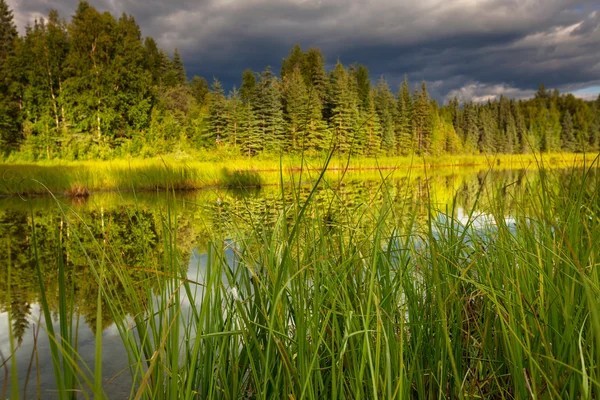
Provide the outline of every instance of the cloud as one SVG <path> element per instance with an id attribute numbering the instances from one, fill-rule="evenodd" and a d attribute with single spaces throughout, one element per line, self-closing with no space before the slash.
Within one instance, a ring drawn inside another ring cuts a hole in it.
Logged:
<path id="1" fill-rule="evenodd" d="M 509 86 L 505 84 L 500 84 L 490 85 L 479 83 L 470 83 L 458 89 L 451 90 L 445 97 L 446 102 L 456 97 L 460 101 L 472 101 L 476 103 L 481 103 L 500 98 L 503 95 L 510 98 L 521 99 L 530 98 L 535 94 L 535 90 L 525 90 Z"/>
<path id="2" fill-rule="evenodd" d="M 172 0 L 168 2 L 153 0 L 98 0 L 91 3 L 100 10 L 109 10 L 115 15 L 125 12 L 134 15 L 145 35 L 153 36 L 168 51 L 179 48 L 189 73 L 202 75 L 207 78 L 218 77 L 228 86 L 238 83 L 242 71 L 248 66 L 258 71 L 270 64 L 277 73 L 282 60 L 295 42 L 304 47 L 315 46 L 322 48 L 331 65 L 339 58 L 345 63 L 358 62 L 368 65 L 374 80 L 384 74 L 393 86 L 397 86 L 406 72 L 414 83 L 425 80 L 433 87 L 436 98 L 443 99 L 451 92 L 474 84 L 479 92 L 486 88 L 515 88 L 517 93 L 534 90 L 542 80 L 550 87 L 564 88 L 571 85 L 583 85 L 600 79 L 600 13 L 595 0 L 415 0 L 409 1 L 377 0 Z M 15 11 L 21 30 L 26 21 L 48 12 L 51 3 L 64 17 L 71 17 L 78 0 L 8 0 Z"/>

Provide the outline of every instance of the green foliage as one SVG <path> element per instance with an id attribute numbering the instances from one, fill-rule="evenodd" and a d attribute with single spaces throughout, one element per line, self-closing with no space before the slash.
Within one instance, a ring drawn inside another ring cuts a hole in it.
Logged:
<path id="1" fill-rule="evenodd" d="M 316 155 L 333 145 L 343 154 L 399 156 L 457 154 L 519 154 L 535 152 L 592 151 L 598 149 L 598 102 L 588 102 L 540 87 L 534 99 L 519 102 L 503 97 L 483 104 L 461 103 L 456 99 L 441 107 L 429 97 L 425 82 L 411 95 L 406 76 L 397 95 L 392 94 L 384 77 L 372 88 L 367 67 L 358 63 L 347 67 L 338 62 L 332 71 L 326 71 L 324 55 L 317 47 L 304 50 L 296 44 L 282 61 L 279 79 L 268 67 L 259 75 L 249 69 L 243 71 L 239 93 L 234 89 L 229 96 L 220 83 L 209 88 L 205 78 L 195 76 L 188 83 L 183 60 L 176 48 L 171 59 L 151 37 L 144 38 L 133 16 L 123 14 L 118 19 L 82 0 L 68 23 L 54 11 L 30 24 L 22 38 L 18 36 L 11 11 L 5 0 L 0 0 L 0 155 L 30 160 L 114 158 L 129 154 L 145 157 L 167 153 L 192 153 L 201 149 L 253 156 L 309 152 Z"/>

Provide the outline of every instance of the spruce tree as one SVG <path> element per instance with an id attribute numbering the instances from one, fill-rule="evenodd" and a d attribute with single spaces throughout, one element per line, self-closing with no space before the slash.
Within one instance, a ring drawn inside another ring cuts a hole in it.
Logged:
<path id="1" fill-rule="evenodd" d="M 407 79 L 406 76 L 401 87 L 398 96 L 395 129 L 396 154 L 406 156 L 412 152 L 412 103 Z"/>
<path id="2" fill-rule="evenodd" d="M 597 119 L 595 121 L 590 124 L 588 132 L 589 148 L 590 151 L 599 151 L 600 149 L 600 126 Z"/>
<path id="3" fill-rule="evenodd" d="M 242 74 L 242 82 L 240 90 L 240 95 L 242 100 L 247 103 L 254 103 L 257 92 L 257 88 L 256 77 L 255 73 L 250 69 L 245 69 Z"/>
<path id="4" fill-rule="evenodd" d="M 323 107 L 318 93 L 314 88 L 310 87 L 308 89 L 308 106 L 309 110 L 307 115 L 308 119 L 305 131 L 305 136 L 301 138 L 300 146 L 313 152 L 319 152 L 330 148 L 331 135 L 326 122 L 324 121 L 322 111 Z"/>
<path id="5" fill-rule="evenodd" d="M 151 37 L 146 37 L 144 40 L 145 62 L 146 68 L 151 75 L 152 79 L 152 84 L 156 86 L 160 86 L 162 78 L 162 72 L 161 68 L 162 58 L 161 53 L 155 40 Z"/>
<path id="6" fill-rule="evenodd" d="M 286 145 L 284 135 L 283 117 L 280 88 L 278 80 L 273 75 L 269 67 L 267 67 L 260 77 L 255 105 L 256 115 L 263 145 L 262 148 L 267 151 L 273 153 L 278 153 L 283 150 Z"/>
<path id="7" fill-rule="evenodd" d="M 367 99 L 367 108 L 361 112 L 360 125 L 360 141 L 361 145 L 358 149 L 361 154 L 372 157 L 380 154 L 382 146 L 382 128 L 379 115 L 377 111 L 376 102 L 376 90 L 371 90 Z"/>
<path id="8" fill-rule="evenodd" d="M 367 110 L 370 105 L 369 97 L 371 94 L 371 90 L 369 74 L 368 68 L 361 64 L 355 67 L 355 75 L 356 83 L 358 91 L 359 105 L 363 110 Z"/>
<path id="9" fill-rule="evenodd" d="M 239 140 L 240 132 L 243 121 L 243 103 L 240 94 L 235 86 L 230 93 L 227 100 L 226 107 L 227 124 L 226 131 L 227 143 L 237 149 L 239 145 Z"/>
<path id="10" fill-rule="evenodd" d="M 415 91 L 414 100 L 414 107 L 413 126 L 415 146 L 415 149 L 418 155 L 428 154 L 431 142 L 432 124 L 430 110 L 430 100 L 427 91 L 426 84 L 423 80 L 421 87 L 421 91 Z"/>
<path id="11" fill-rule="evenodd" d="M 480 109 L 479 118 L 479 141 L 478 145 L 479 151 L 486 154 L 490 154 L 495 153 L 494 136 L 494 122 L 492 118 L 491 112 L 488 107 L 484 107 Z"/>
<path id="12" fill-rule="evenodd" d="M 258 153 L 262 148 L 262 142 L 256 119 L 254 110 L 250 102 L 242 99 L 240 114 L 240 124 L 239 137 L 241 153 L 250 157 Z M 241 93 L 240 96 L 242 98 Z"/>
<path id="13" fill-rule="evenodd" d="M 328 82 L 327 75 L 325 71 L 325 59 L 320 49 L 316 48 L 309 48 L 305 56 L 303 71 L 303 75 L 308 87 L 316 93 L 323 106 L 326 101 L 326 97 Z"/>
<path id="14" fill-rule="evenodd" d="M 562 148 L 564 151 L 571 152 L 575 152 L 577 148 L 577 144 L 574 132 L 573 123 L 572 117 L 570 112 L 566 111 L 563 118 L 562 125 L 562 132 L 561 136 Z"/>
<path id="15" fill-rule="evenodd" d="M 208 84 L 205 78 L 196 76 L 193 77 L 189 84 L 191 93 L 194 98 L 198 104 L 201 108 L 206 102 L 207 96 L 210 91 L 208 87 Z"/>
<path id="16" fill-rule="evenodd" d="M 298 66 L 292 71 L 287 73 L 283 81 L 283 97 L 284 101 L 287 136 L 286 141 L 292 151 L 298 149 L 299 138 L 303 138 L 306 133 L 307 124 L 309 117 L 310 106 L 309 101 L 309 94 L 299 68 Z"/>
<path id="17" fill-rule="evenodd" d="M 305 57 L 304 53 L 297 43 L 291 50 L 289 56 L 282 60 L 282 65 L 280 75 L 281 80 L 283 81 L 287 75 L 293 73 L 296 69 L 301 71 L 305 62 Z"/>
<path id="18" fill-rule="evenodd" d="M 10 88 L 14 70 L 10 66 L 11 59 L 14 55 L 15 51 L 15 43 L 18 36 L 12 10 L 8 6 L 5 0 L 0 0 L 0 150 L 5 149 L 15 149 L 18 144 L 18 138 L 19 128 L 18 121 L 20 116 L 19 106 Z"/>
<path id="19" fill-rule="evenodd" d="M 396 148 L 395 137 L 395 126 L 394 126 L 396 107 L 396 102 L 390 90 L 386 80 L 382 77 L 379 81 L 375 91 L 374 99 L 376 108 L 378 114 L 381 127 L 381 148 L 389 155 L 393 155 Z"/>
<path id="20" fill-rule="evenodd" d="M 119 117 L 110 106 L 114 100 L 114 83 L 110 74 L 111 58 L 115 51 L 116 39 L 116 20 L 108 13 L 101 14 L 86 2 L 81 0 L 69 26 L 69 34 L 71 46 L 66 63 L 66 69 L 69 77 L 65 82 L 65 103 L 68 117 L 76 131 L 93 134 L 96 141 L 102 140 L 109 131 L 110 127 L 118 122 Z"/>
<path id="21" fill-rule="evenodd" d="M 474 105 L 470 102 L 465 104 L 463 112 L 464 116 L 463 122 L 464 144 L 465 151 L 471 152 L 475 152 L 478 148 L 480 130 L 478 126 L 479 122 L 477 112 Z"/>
<path id="22" fill-rule="evenodd" d="M 334 142 L 338 150 L 342 153 L 347 153 L 351 151 L 354 139 L 354 135 L 357 124 L 357 117 L 358 112 L 355 93 L 352 88 L 349 76 L 346 70 L 339 61 L 334 70 L 331 72 L 330 77 L 328 100 L 330 111 L 330 117 L 329 121 Z"/>
<path id="23" fill-rule="evenodd" d="M 174 77 L 174 81 L 176 85 L 184 85 L 187 81 L 185 69 L 177 47 L 174 51 L 172 62 L 172 72 Z"/>
<path id="24" fill-rule="evenodd" d="M 226 130 L 228 122 L 227 106 L 223 88 L 220 82 L 215 78 L 212 85 L 212 92 L 210 108 L 210 122 L 211 136 L 216 144 L 220 144 L 230 141 L 226 136 Z"/>

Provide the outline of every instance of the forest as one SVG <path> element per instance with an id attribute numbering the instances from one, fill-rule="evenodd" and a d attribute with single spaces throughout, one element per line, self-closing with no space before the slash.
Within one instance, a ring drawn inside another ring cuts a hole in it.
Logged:
<path id="1" fill-rule="evenodd" d="M 85 1 L 81 1 L 69 22 L 55 11 L 50 11 L 47 18 L 32 21 L 20 37 L 16 28 L 12 11 L 4 0 L 0 0 L 0 157 L 9 160 L 31 161 L 51 159 L 81 160 L 118 158 L 128 156 L 143 157 L 204 150 L 204 154 L 216 152 L 233 157 L 296 153 L 316 156 L 334 148 L 341 154 L 360 156 L 391 156 L 465 154 L 521 154 L 535 152 L 579 152 L 600 150 L 600 97 L 595 101 L 587 101 L 540 86 L 533 99 L 521 100 L 502 97 L 483 103 L 459 102 L 456 98 L 441 106 L 429 95 L 425 81 L 414 85 L 405 79 L 398 89 L 391 88 L 385 77 L 370 77 L 368 67 L 360 64 L 344 65 L 339 61 L 330 69 L 319 48 L 302 49 L 297 44 L 284 59 L 278 76 L 269 66 L 261 72 L 245 69 L 238 86 L 227 93 L 219 80 L 194 76 L 188 80 L 183 61 L 176 48 L 172 55 L 160 49 L 153 38 L 143 36 L 133 16 L 124 14 L 117 18 L 107 12 L 101 12 Z"/>

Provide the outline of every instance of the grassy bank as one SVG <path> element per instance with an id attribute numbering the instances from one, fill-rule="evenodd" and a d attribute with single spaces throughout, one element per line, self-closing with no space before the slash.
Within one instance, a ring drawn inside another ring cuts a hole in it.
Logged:
<path id="1" fill-rule="evenodd" d="M 201 161 L 169 157 L 158 159 L 136 159 L 126 160 L 69 162 L 58 161 L 27 164 L 0 164 L 0 195 L 20 195 L 42 194 L 51 192 L 56 194 L 90 192 L 108 190 L 153 190 L 167 188 L 182 189 L 196 189 L 218 186 L 251 186 L 279 183 L 278 171 L 282 165 L 285 175 L 289 178 L 291 173 L 302 169 L 314 172 L 308 178 L 313 180 L 324 165 L 324 159 L 303 160 L 293 157 L 287 157 L 281 160 L 241 158 L 227 161 Z M 566 167 L 584 163 L 584 159 L 592 159 L 594 155 L 572 154 L 545 154 L 537 155 L 457 156 L 401 158 L 384 158 L 332 159 L 328 166 L 329 171 L 348 170 L 352 171 L 386 169 L 396 169 L 405 170 L 412 167 L 418 174 L 424 167 L 447 168 L 477 167 L 485 169 L 493 166 L 497 168 L 528 168 L 536 165 L 541 161 L 548 167 Z"/>
<path id="2" fill-rule="evenodd" d="M 177 221 L 166 212 L 163 222 L 163 258 L 155 264 L 143 261 L 144 280 L 157 282 L 140 297 L 140 282 L 133 278 L 119 251 L 101 238 L 93 239 L 97 248 L 88 262 L 99 287 L 97 313 L 112 312 L 127 352 L 133 384 L 124 397 L 151 399 L 194 398 L 210 399 L 485 398 L 598 398 L 600 394 L 600 272 L 600 216 L 599 177 L 596 169 L 576 170 L 566 177 L 540 167 L 541 184 L 510 193 L 490 182 L 488 199 L 460 212 L 454 204 L 440 210 L 431 202 L 425 222 L 395 207 L 383 181 L 380 189 L 387 200 L 375 210 L 369 204 L 343 205 L 335 220 L 314 203 L 313 195 L 284 207 L 275 224 L 255 224 L 250 231 L 237 229 L 235 221 L 229 224 L 226 236 L 214 238 L 204 265 L 191 277 L 177 249 Z M 95 398 L 104 398 L 101 364 L 102 342 L 97 340 L 96 365 L 89 370 L 82 366 L 70 346 L 68 313 L 60 312 L 61 335 L 53 347 L 59 397 L 72 398 L 74 389 L 93 393 Z M 69 309 L 68 284 L 59 285 L 64 311 Z M 116 281 L 130 296 L 116 296 L 111 289 Z M 32 227 L 32 249 L 41 239 Z M 358 221 L 344 219 L 345 214 L 363 215 Z M 124 319 L 125 302 L 133 312 Z M 313 194 L 325 177 L 320 173 Z M 71 235 L 88 234 L 72 230 Z"/>

